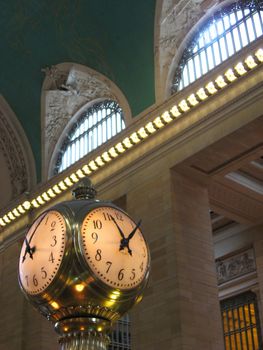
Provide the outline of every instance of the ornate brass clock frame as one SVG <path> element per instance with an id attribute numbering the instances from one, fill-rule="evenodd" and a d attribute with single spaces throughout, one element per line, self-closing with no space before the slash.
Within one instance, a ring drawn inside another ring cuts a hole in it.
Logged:
<path id="1" fill-rule="evenodd" d="M 106 349 L 108 342 L 107 334 L 111 328 L 112 324 L 143 298 L 141 297 L 149 276 L 150 262 L 149 250 L 140 229 L 140 221 L 136 223 L 122 210 L 109 202 L 105 202 L 94 199 L 96 192 L 88 179 L 83 179 L 73 192 L 76 199 L 71 201 L 60 203 L 44 213 L 33 223 L 26 236 L 21 252 L 19 264 L 19 282 L 22 290 L 28 300 L 46 317 L 55 324 L 55 329 L 60 336 L 59 341 L 62 349 Z"/>

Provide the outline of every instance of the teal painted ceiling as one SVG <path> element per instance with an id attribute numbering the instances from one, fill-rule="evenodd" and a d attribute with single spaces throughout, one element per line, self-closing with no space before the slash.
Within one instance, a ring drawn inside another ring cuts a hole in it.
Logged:
<path id="1" fill-rule="evenodd" d="M 40 173 L 41 158 L 40 139 L 40 100 L 41 88 L 44 78 L 42 68 L 64 62 L 74 62 L 86 65 L 102 73 L 115 82 L 125 95 L 135 116 L 154 103 L 154 79 L 153 44 L 154 28 L 155 0 L 136 1 L 132 0 L 10 0 L 1 2 L 0 37 L 0 91 L 15 113 L 25 131 L 32 148 L 36 160 L 37 172 Z"/>

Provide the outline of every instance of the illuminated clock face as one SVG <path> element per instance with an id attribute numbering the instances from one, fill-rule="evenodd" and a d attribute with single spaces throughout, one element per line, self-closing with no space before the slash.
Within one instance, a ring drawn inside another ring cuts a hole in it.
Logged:
<path id="1" fill-rule="evenodd" d="M 132 289 L 139 285 L 143 280 L 147 271 L 149 258 L 148 251 L 146 244 L 140 229 L 140 221 L 136 224 L 126 213 L 114 208 L 105 206 L 94 209 L 84 219 L 81 230 L 83 248 L 86 261 L 96 276 L 106 284 L 112 287 L 122 289 Z"/>
<path id="2" fill-rule="evenodd" d="M 61 264 L 62 258 L 64 254 L 66 239 L 66 224 L 62 215 L 58 212 L 53 210 L 42 214 L 33 224 L 26 235 L 21 251 L 19 263 L 19 276 L 22 287 L 27 293 L 33 295 L 41 293 L 43 291 L 52 283 Z"/>

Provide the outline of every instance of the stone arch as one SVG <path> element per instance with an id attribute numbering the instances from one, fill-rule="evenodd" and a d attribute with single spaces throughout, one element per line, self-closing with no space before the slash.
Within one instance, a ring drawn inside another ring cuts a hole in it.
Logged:
<path id="1" fill-rule="evenodd" d="M 0 206 L 1 208 L 5 206 L 11 201 L 21 194 L 30 190 L 36 185 L 36 173 L 34 157 L 29 143 L 24 131 L 15 114 L 4 98 L 4 97 L 0 95 L 0 170 L 0 181 L 1 187 Z"/>
<path id="2" fill-rule="evenodd" d="M 54 159 L 61 141 L 61 135 L 65 133 L 68 128 L 68 125 L 72 125 L 72 121 L 76 119 L 77 114 L 92 103 L 105 99 L 111 99 L 117 101 L 124 113 L 126 126 L 131 123 L 131 111 L 128 103 L 124 95 L 118 87 L 110 80 L 100 73 L 88 67 L 74 63 L 63 63 L 43 69 L 46 75 L 42 86 L 41 105 L 42 135 L 42 175 L 44 180 L 52 175 L 52 167 L 54 163 Z"/>
<path id="3" fill-rule="evenodd" d="M 230 0 L 189 0 L 185 1 L 181 0 L 157 0 L 156 8 L 155 27 L 155 71 L 156 81 L 155 85 L 156 91 L 156 99 L 159 103 L 168 98 L 171 94 L 171 84 L 175 70 L 183 52 L 194 32 L 209 18 L 216 8 L 222 7 L 234 2 Z"/>

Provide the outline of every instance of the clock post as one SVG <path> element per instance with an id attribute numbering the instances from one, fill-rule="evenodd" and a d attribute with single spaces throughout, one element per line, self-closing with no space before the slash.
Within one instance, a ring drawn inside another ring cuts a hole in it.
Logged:
<path id="1" fill-rule="evenodd" d="M 149 249 L 141 231 L 141 221 L 136 222 L 125 212 L 110 202 L 95 200 L 96 191 L 88 178 L 84 178 L 73 191 L 75 200 L 60 203 L 40 215 L 34 222 L 26 235 L 21 251 L 19 263 L 19 281 L 22 291 L 31 304 L 43 315 L 54 324 L 55 329 L 59 336 L 59 342 L 61 350 L 78 350 L 82 349 L 97 350 L 106 350 L 109 343 L 108 334 L 111 330 L 113 324 L 142 299 L 142 295 L 149 277 L 150 261 Z"/>

